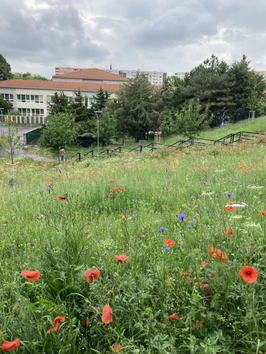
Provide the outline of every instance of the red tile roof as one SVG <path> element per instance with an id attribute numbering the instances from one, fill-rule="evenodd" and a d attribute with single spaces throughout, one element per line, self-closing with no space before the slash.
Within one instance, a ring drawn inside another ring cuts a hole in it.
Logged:
<path id="1" fill-rule="evenodd" d="M 52 79 L 54 78 L 69 79 L 79 79 L 90 80 L 88 79 L 94 80 L 115 81 L 127 82 L 127 78 L 111 73 L 96 68 L 93 68 L 89 69 L 83 69 L 79 71 L 76 72 L 72 72 L 64 74 L 58 74 L 53 76 Z"/>
<path id="2" fill-rule="evenodd" d="M 53 81 L 35 80 L 20 80 L 12 79 L 10 80 L 0 81 L 0 88 L 9 88 L 32 89 L 37 89 L 61 91 L 86 91 L 97 92 L 101 86 L 103 90 L 106 90 L 111 93 L 117 92 L 123 85 L 123 83 L 119 84 L 90 83 L 76 82 Z"/>

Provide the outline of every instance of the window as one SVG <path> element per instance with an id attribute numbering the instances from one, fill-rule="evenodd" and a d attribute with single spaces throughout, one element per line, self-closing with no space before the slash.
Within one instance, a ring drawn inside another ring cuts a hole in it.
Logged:
<path id="1" fill-rule="evenodd" d="M 38 96 L 40 95 L 24 95 L 18 94 L 17 96 L 17 100 L 18 102 L 35 103 L 43 103 L 43 97 L 42 95 Z"/>
<path id="2" fill-rule="evenodd" d="M 38 115 L 44 115 L 44 109 L 40 109 L 24 108 L 18 108 L 18 112 L 19 111 L 21 115 L 29 116 Z"/>
<path id="3" fill-rule="evenodd" d="M 4 99 L 10 102 L 14 102 L 14 98 L 13 94 L 0 94 Z"/>

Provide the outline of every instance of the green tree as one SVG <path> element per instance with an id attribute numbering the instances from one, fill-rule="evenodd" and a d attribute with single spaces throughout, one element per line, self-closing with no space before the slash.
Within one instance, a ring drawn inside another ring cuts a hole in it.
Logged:
<path id="1" fill-rule="evenodd" d="M 244 54 L 241 61 L 233 63 L 229 70 L 229 76 L 231 83 L 231 95 L 233 99 L 234 104 L 230 110 L 230 121 L 235 122 L 248 117 L 248 112 L 250 105 L 254 105 L 254 97 L 257 96 L 256 101 L 263 97 L 263 93 L 266 87 L 266 84 L 263 76 L 256 73 L 250 68 L 250 63 Z"/>
<path id="2" fill-rule="evenodd" d="M 69 109 L 68 97 L 63 92 L 57 93 L 59 92 L 55 92 L 54 96 L 52 96 L 51 100 L 48 105 L 48 107 L 49 117 L 51 114 L 51 116 L 55 115 L 59 113 L 67 113 Z"/>
<path id="3" fill-rule="evenodd" d="M 83 96 L 80 90 L 73 93 L 76 95 L 73 98 L 70 102 L 68 108 L 69 113 L 73 115 L 75 117 L 75 121 L 78 122 L 83 122 L 88 120 L 92 115 L 88 107 L 88 97 L 84 95 Z"/>
<path id="4" fill-rule="evenodd" d="M 134 138 L 138 141 L 145 138 L 149 130 L 153 130 L 153 122 L 154 118 L 158 113 L 156 110 L 156 100 L 157 96 L 154 91 L 152 86 L 146 78 L 139 74 L 137 74 L 135 78 L 130 80 L 123 86 L 122 90 L 125 93 L 120 93 L 118 97 L 118 104 L 119 116 L 117 113 L 117 124 L 118 130 L 123 131 L 129 136 Z M 123 100 L 121 105 L 119 98 L 121 95 Z M 125 123 L 124 129 L 120 126 Z"/>
<path id="5" fill-rule="evenodd" d="M 212 126 L 218 126 L 225 120 L 226 120 L 230 111 L 230 107 L 234 106 L 233 98 L 231 95 L 231 89 L 232 83 L 228 74 L 229 67 L 225 61 L 221 61 L 213 54 L 211 58 L 207 58 L 204 62 L 192 70 L 185 77 L 181 100 L 179 99 L 179 107 L 177 103 L 174 108 L 179 108 L 183 98 L 183 105 L 185 101 L 195 98 L 198 99 L 204 111 L 208 106 L 209 114 L 213 116 Z"/>
<path id="6" fill-rule="evenodd" d="M 18 130 L 17 126 L 11 119 L 7 119 L 5 122 L 5 126 L 7 127 L 7 134 L 1 136 L 0 141 L 0 146 L 4 151 L 10 158 L 11 162 L 11 164 L 14 164 L 14 158 L 15 150 L 20 148 L 22 145 L 20 142 L 20 138 L 21 137 L 17 136 Z"/>
<path id="7" fill-rule="evenodd" d="M 41 145 L 52 148 L 53 150 L 57 151 L 58 149 L 72 144 L 77 136 L 77 133 L 75 121 L 75 117 L 67 113 L 60 113 L 50 116 L 47 124 L 43 131 L 40 139 Z"/>
<path id="8" fill-rule="evenodd" d="M 122 89 L 118 92 L 116 102 L 110 103 L 108 106 L 108 110 L 113 116 L 115 120 L 115 136 L 116 140 L 122 139 L 122 144 L 124 144 L 126 135 L 127 135 L 128 129 L 128 118 L 130 109 L 129 108 L 128 100 L 126 92 L 126 90 Z"/>
<path id="9" fill-rule="evenodd" d="M 202 131 L 208 128 L 211 120 L 208 116 L 207 107 L 203 112 L 199 99 L 191 99 L 189 102 L 187 107 L 183 107 L 180 111 L 175 114 L 176 118 L 176 127 L 178 132 L 192 140 L 195 137 Z"/>
<path id="10" fill-rule="evenodd" d="M 257 106 L 257 111 L 259 115 L 266 115 L 266 99 L 265 97 L 261 97 L 258 101 Z"/>
<path id="11" fill-rule="evenodd" d="M 162 137 L 166 137 L 171 135 L 177 132 L 177 128 L 175 118 L 173 111 L 168 110 L 168 111 L 163 112 L 160 116 L 160 129 Z"/>
<path id="12" fill-rule="evenodd" d="M 0 81 L 7 80 L 12 78 L 11 67 L 9 63 L 6 60 L 2 54 L 0 54 Z"/>
<path id="13" fill-rule="evenodd" d="M 97 92 L 95 96 L 93 96 L 93 101 L 91 106 L 91 110 L 94 112 L 97 111 L 101 111 L 105 108 L 110 97 L 110 95 L 107 91 L 102 89 L 102 87 L 100 87 L 100 88 Z"/>
<path id="14" fill-rule="evenodd" d="M 12 73 L 12 79 L 29 80 L 49 80 L 41 75 L 37 74 L 32 74 L 29 72 L 23 73 L 17 72 Z"/>
<path id="15" fill-rule="evenodd" d="M 80 90 L 74 93 L 76 94 L 70 102 L 68 108 L 68 112 L 75 117 L 75 121 L 77 124 L 77 129 L 80 134 L 91 132 L 94 126 L 95 115 L 94 114 L 90 108 L 88 108 L 88 97 L 82 94 Z"/>
<path id="16" fill-rule="evenodd" d="M 0 112 L 2 111 L 2 115 L 3 114 L 5 115 L 9 113 L 9 112 L 13 107 L 12 103 L 7 100 L 5 100 L 3 96 L 0 93 L 0 109 L 2 108 L 2 110 L 1 109 Z"/>

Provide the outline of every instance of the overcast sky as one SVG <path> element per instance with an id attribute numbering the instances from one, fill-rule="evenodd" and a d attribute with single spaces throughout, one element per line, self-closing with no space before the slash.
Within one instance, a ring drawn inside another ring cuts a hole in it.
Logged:
<path id="1" fill-rule="evenodd" d="M 213 53 L 221 59 L 226 60 L 229 64 L 236 60 L 240 60 L 244 53 L 251 62 L 252 69 L 266 70 L 266 0 L 260 0 L 11 0 L 0 0 L 0 52 L 10 64 L 13 72 L 25 72 L 38 73 L 50 79 L 56 66 L 70 66 L 84 68 L 96 67 L 101 69 L 109 68 L 111 62 L 114 69 L 135 69 L 165 71 L 170 75 L 176 72 L 190 71 Z"/>

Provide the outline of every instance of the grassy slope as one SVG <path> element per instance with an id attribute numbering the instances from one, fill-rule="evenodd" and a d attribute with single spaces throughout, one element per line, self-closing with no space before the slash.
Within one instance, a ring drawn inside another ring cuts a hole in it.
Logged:
<path id="1" fill-rule="evenodd" d="M 266 116 L 262 116 L 264 117 L 257 118 L 253 121 L 249 119 L 233 124 L 227 125 L 213 129 L 208 130 L 203 132 L 198 136 L 202 138 L 215 140 L 232 133 L 236 133 L 240 131 L 259 132 L 266 132 Z M 30 152 L 35 153 L 43 156 L 58 157 L 49 149 L 39 147 L 37 148 L 31 148 L 27 150 Z M 96 147 L 91 147 L 87 149 L 86 148 L 68 147 L 67 150 L 67 156 L 70 157 L 79 152 L 84 153 L 94 149 L 96 152 Z M 174 143 L 179 140 L 186 139 L 185 137 L 179 135 L 169 138 L 161 139 L 161 144 L 170 145 Z M 138 144 L 131 143 L 126 145 L 129 147 L 132 145 L 132 148 Z M 154 141 L 152 140 L 141 144 L 146 145 Z M 112 146 L 108 148 L 112 148 Z"/>
<path id="2" fill-rule="evenodd" d="M 265 132 L 266 130 L 266 116 L 262 116 L 264 117 L 256 118 L 254 121 L 250 119 L 238 122 L 239 123 L 227 125 L 213 129 L 208 130 L 203 132 L 198 136 L 201 138 L 210 139 L 215 140 L 223 137 L 229 134 L 236 133 L 240 131 L 259 132 Z M 164 144 L 169 145 L 180 139 L 187 139 L 185 138 L 180 136 L 176 137 L 177 136 L 168 139 L 165 139 Z"/>

